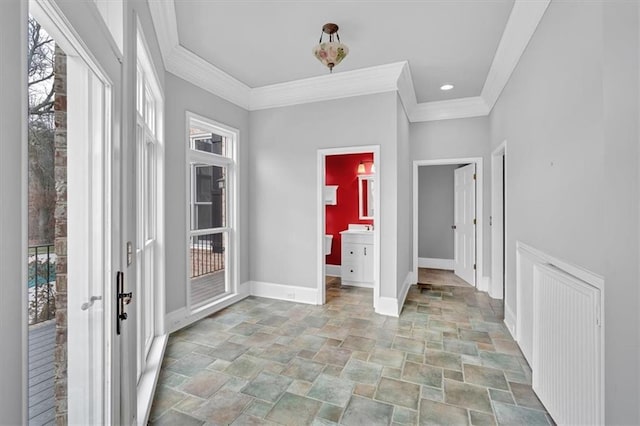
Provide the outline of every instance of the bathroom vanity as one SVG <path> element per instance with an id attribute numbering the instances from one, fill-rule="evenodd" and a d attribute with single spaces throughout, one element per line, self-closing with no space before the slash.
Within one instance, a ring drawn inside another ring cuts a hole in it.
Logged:
<path id="1" fill-rule="evenodd" d="M 343 285 L 348 285 L 364 287 L 373 287 L 374 265 L 374 249 L 373 232 L 370 225 L 349 225 L 349 229 L 340 232 L 342 241 L 341 268 L 341 277 Z"/>

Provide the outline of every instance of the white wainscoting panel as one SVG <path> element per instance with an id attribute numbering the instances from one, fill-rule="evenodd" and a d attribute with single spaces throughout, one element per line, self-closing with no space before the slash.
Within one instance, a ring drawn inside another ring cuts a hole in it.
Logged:
<path id="1" fill-rule="evenodd" d="M 600 424 L 603 417 L 601 413 L 600 389 L 602 385 L 600 326 L 600 290 L 574 277 L 551 265 L 534 265 L 533 370 L 533 389 L 557 424 L 583 425 Z"/>

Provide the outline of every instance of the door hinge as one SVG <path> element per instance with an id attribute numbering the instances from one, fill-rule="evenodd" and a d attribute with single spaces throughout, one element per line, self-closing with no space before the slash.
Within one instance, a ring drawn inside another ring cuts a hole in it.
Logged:
<path id="1" fill-rule="evenodd" d="M 476 180 L 476 173 L 473 174 L 473 179 Z"/>
<path id="2" fill-rule="evenodd" d="M 476 270 L 476 264 L 474 264 L 473 267 L 474 270 Z"/>
<path id="3" fill-rule="evenodd" d="M 475 217 L 473 220 L 473 224 L 476 225 L 476 220 Z"/>

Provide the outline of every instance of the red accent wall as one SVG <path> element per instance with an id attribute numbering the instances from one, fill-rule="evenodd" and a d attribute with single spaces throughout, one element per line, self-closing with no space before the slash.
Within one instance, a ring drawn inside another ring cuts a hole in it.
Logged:
<path id="1" fill-rule="evenodd" d="M 341 265 L 341 237 L 340 232 L 346 230 L 349 224 L 373 224 L 373 220 L 360 220 L 358 212 L 358 177 L 357 168 L 361 161 L 365 161 L 366 174 L 370 174 L 370 169 L 373 159 L 373 153 L 366 153 L 362 154 L 351 154 L 327 156 L 325 167 L 326 172 L 325 181 L 326 185 L 338 185 L 337 196 L 337 205 L 325 205 L 326 212 L 325 233 L 333 235 L 331 255 L 326 256 L 326 264 Z"/>

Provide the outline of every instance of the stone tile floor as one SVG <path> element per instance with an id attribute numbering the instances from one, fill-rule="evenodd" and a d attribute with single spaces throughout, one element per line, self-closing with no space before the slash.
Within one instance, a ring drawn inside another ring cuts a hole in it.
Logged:
<path id="1" fill-rule="evenodd" d="M 378 315 L 372 309 L 372 290 L 338 285 L 334 282 L 327 290 L 327 305 L 316 306 L 251 297 L 175 333 L 170 337 L 149 421 L 155 425 L 262 425 L 313 425 L 516 424 L 554 424 L 531 389 L 531 371 L 503 324 L 501 303 L 471 288 L 432 285 L 422 291 L 412 285 L 400 319 Z"/>

